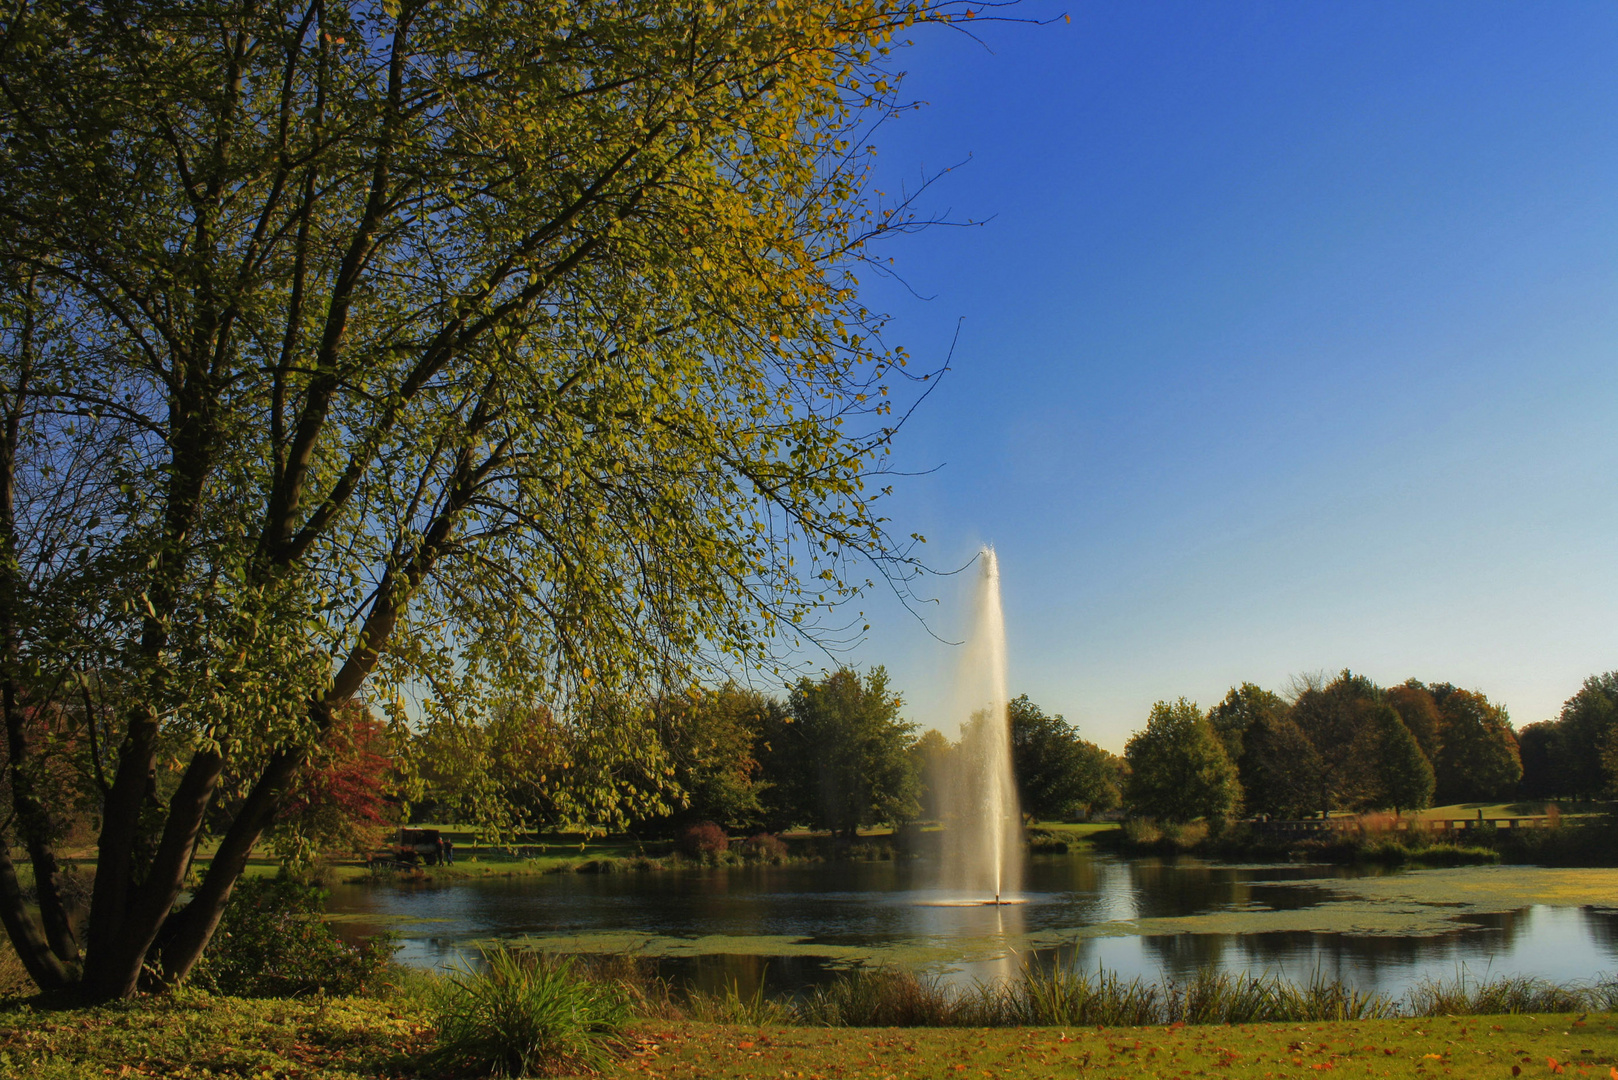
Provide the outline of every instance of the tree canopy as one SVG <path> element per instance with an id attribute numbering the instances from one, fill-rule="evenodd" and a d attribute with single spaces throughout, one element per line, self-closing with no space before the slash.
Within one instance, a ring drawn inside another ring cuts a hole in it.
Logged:
<path id="1" fill-rule="evenodd" d="M 1391 704 L 1381 703 L 1369 708 L 1368 720 L 1374 729 L 1375 756 L 1374 767 L 1377 787 L 1376 804 L 1393 808 L 1397 812 L 1423 808 L 1431 804 L 1435 788 L 1434 770 L 1424 754 L 1416 737 L 1406 726 L 1397 710 Z"/>
<path id="2" fill-rule="evenodd" d="M 1120 803 L 1119 774 L 1113 755 L 1085 740 L 1060 714 L 1048 715 L 1025 694 L 1009 702 L 1008 708 L 1013 765 L 1022 812 L 1036 820 L 1062 819 L 1072 814 L 1114 809 Z"/>
<path id="3" fill-rule="evenodd" d="M 1186 822 L 1202 818 L 1218 821 L 1235 813 L 1240 804 L 1241 792 L 1236 771 L 1210 722 L 1197 705 L 1182 698 L 1172 703 L 1156 702 L 1144 730 L 1135 734 L 1126 745 L 1125 758 L 1130 768 L 1124 800 L 1137 812 L 1175 822 Z"/>
<path id="4" fill-rule="evenodd" d="M 830 672 L 818 681 L 802 677 L 791 690 L 789 712 L 766 730 L 765 775 L 771 786 L 770 801 L 780 822 L 830 829 L 852 840 L 859 827 L 884 822 L 896 824 L 913 819 L 919 812 L 920 783 L 913 747 L 915 725 L 901 718 L 902 699 L 891 689 L 885 669 L 879 666 L 868 671 L 864 678 L 847 669 Z"/>
<path id="5" fill-rule="evenodd" d="M 1519 734 L 1524 793 L 1536 797 L 1596 798 L 1615 790 L 1618 776 L 1610 752 L 1618 746 L 1618 671 L 1588 677 L 1579 690 L 1565 702 L 1556 719 L 1526 726 Z"/>
<path id="6" fill-rule="evenodd" d="M 0 844 L 0 915 L 36 983 L 104 998 L 183 978 L 207 944 L 239 872 L 341 708 L 365 701 L 400 725 L 457 724 L 472 732 L 495 707 L 587 730 L 595 753 L 627 760 L 639 746 L 634 724 L 603 723 L 595 700 L 647 685 L 684 685 L 705 662 L 767 663 L 780 633 L 813 633 L 818 611 L 863 586 L 852 559 L 902 578 L 907 556 L 875 508 L 903 356 L 882 346 L 856 278 L 873 240 L 916 221 L 867 190 L 863 132 L 896 108 L 883 45 L 895 30 L 941 12 L 877 0 L 521 4 L 144 0 L 107 8 L 43 0 L 11 7 L 0 23 L 0 313 L 6 425 L 0 455 L 0 633 L 14 830 L 35 872 L 38 914 L 21 903 L 8 844 Z M 100 818 L 95 889 L 82 941 L 63 904 L 53 843 L 68 797 L 42 784 L 45 722 L 67 725 L 80 787 Z M 239 792 L 202 879 L 178 907 L 183 877 L 225 791 Z M 604 808 L 619 790 L 610 783 L 579 798 Z"/>
<path id="7" fill-rule="evenodd" d="M 1319 773 L 1322 767 L 1320 757 L 1308 739 L 1284 711 L 1263 710 L 1256 713 L 1243 732 L 1243 754 L 1237 766 L 1247 811 L 1253 814 L 1287 818 L 1301 817 L 1317 809 L 1320 786 Z"/>
<path id="8" fill-rule="evenodd" d="M 1327 685 L 1306 687 L 1295 700 L 1289 715 L 1319 755 L 1321 767 L 1317 773 L 1317 808 L 1324 813 L 1334 809 L 1359 809 L 1375 804 L 1377 797 L 1375 726 L 1369 722 L 1369 710 L 1380 701 L 1380 690 L 1370 680 L 1345 669 Z"/>
<path id="9" fill-rule="evenodd" d="M 1434 684 L 1428 687 L 1439 709 L 1441 749 L 1434 766 L 1437 780 L 1436 800 L 1441 804 L 1471 801 L 1491 801 L 1513 796 L 1523 773 L 1515 734 L 1504 709 L 1491 703 L 1483 694 L 1462 690 L 1448 684 Z"/>

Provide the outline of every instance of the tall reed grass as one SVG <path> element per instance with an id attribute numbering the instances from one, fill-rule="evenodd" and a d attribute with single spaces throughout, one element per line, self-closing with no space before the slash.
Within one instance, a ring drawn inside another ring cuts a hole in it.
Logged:
<path id="1" fill-rule="evenodd" d="M 1185 982 L 1126 979 L 1115 973 L 1059 967 L 1048 969 L 1028 968 L 1020 979 L 950 988 L 933 978 L 898 969 L 863 970 L 814 991 L 797 1010 L 801 1022 L 832 1026 L 1137 1026 L 1180 1023 L 1194 1024 L 1367 1019 L 1398 1015 L 1398 1003 L 1382 994 L 1363 992 L 1319 975 L 1305 983 L 1204 970 Z"/>
<path id="2" fill-rule="evenodd" d="M 1618 1008 L 1618 978 L 1604 978 L 1591 983 L 1556 983 L 1533 976 L 1506 976 L 1470 978 L 1462 970 L 1453 979 L 1424 979 L 1407 994 L 1407 1012 L 1417 1016 L 1491 1015 L 1611 1011 Z"/>
<path id="3" fill-rule="evenodd" d="M 795 1000 L 766 1001 L 761 994 L 741 995 L 733 986 L 724 997 L 695 997 L 685 1011 L 693 1019 L 716 1022 L 857 1027 L 1133 1026 L 1346 1021 L 1412 1016 L 1609 1011 L 1618 1009 L 1618 979 L 1562 984 L 1527 977 L 1469 978 L 1464 972 L 1452 980 L 1425 980 L 1400 999 L 1378 991 L 1366 991 L 1319 972 L 1297 982 L 1275 974 L 1257 975 L 1203 969 L 1187 980 L 1128 978 L 1100 969 L 1029 966 L 1018 979 L 950 986 L 934 976 L 895 967 L 858 969 Z"/>
<path id="4" fill-rule="evenodd" d="M 1452 978 L 1423 980 L 1401 998 L 1362 989 L 1318 971 L 1303 980 L 1204 969 L 1184 980 L 1129 978 L 1101 969 L 1030 964 L 1015 979 L 952 985 L 937 976 L 898 967 L 857 968 L 801 996 L 769 996 L 762 985 L 747 993 L 734 981 L 717 993 L 677 987 L 657 972 L 655 960 L 636 956 L 582 958 L 576 961 L 503 951 L 487 953 L 483 968 L 451 976 L 435 998 L 439 1020 L 440 1065 L 512 1076 L 601 1066 L 610 1057 L 612 1037 L 631 1016 L 749 1026 L 910 1027 L 1010 1027 L 1014 1026 L 1117 1027 L 1347 1021 L 1419 1016 L 1618 1011 L 1618 976 L 1585 983 L 1557 983 L 1529 976 L 1475 977 L 1462 970 Z"/>

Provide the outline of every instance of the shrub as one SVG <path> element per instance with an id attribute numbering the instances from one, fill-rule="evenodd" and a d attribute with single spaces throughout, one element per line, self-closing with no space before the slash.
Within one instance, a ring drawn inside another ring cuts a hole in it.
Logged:
<path id="1" fill-rule="evenodd" d="M 747 859 L 768 862 L 779 862 L 785 859 L 788 853 L 788 848 L 785 842 L 775 835 L 761 832 L 747 838 L 741 845 L 741 854 Z"/>
<path id="2" fill-rule="evenodd" d="M 321 917 L 327 893 L 318 887 L 282 876 L 273 879 L 246 878 L 237 883 L 209 948 L 190 976 L 191 985 L 216 993 L 244 997 L 290 997 L 322 991 L 336 996 L 361 992 L 387 966 L 395 946 L 388 935 L 379 935 L 359 948 L 342 941 Z"/>
<path id="3" fill-rule="evenodd" d="M 678 842 L 681 851 L 688 856 L 694 858 L 712 857 L 728 850 L 729 840 L 723 829 L 713 822 L 703 821 L 686 826 L 679 835 Z"/>
<path id="4" fill-rule="evenodd" d="M 1067 838 L 1051 830 L 1046 829 L 1030 828 L 1025 831 L 1025 839 L 1031 853 L 1066 854 L 1070 849 L 1070 844 Z"/>
<path id="5" fill-rule="evenodd" d="M 450 977 L 434 1004 L 438 1046 L 431 1056 L 434 1064 L 449 1071 L 514 1077 L 541 1076 L 597 1069 L 611 1062 L 613 1040 L 632 1017 L 629 996 L 616 981 L 593 981 L 574 971 L 571 961 L 501 949 L 484 952 L 482 971 L 464 969 Z"/>

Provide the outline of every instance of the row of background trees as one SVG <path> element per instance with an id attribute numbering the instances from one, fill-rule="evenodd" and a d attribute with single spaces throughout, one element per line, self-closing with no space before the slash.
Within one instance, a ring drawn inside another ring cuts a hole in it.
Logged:
<path id="1" fill-rule="evenodd" d="M 634 725 L 635 707 L 623 706 L 622 728 L 638 727 L 646 741 L 631 768 L 622 767 L 627 755 L 600 755 L 543 716 L 506 715 L 479 726 L 440 721 L 417 735 L 411 756 L 419 765 L 414 790 L 418 818 L 454 819 L 496 805 L 505 813 L 491 824 L 512 831 L 561 825 L 588 819 L 592 808 L 570 793 L 610 791 L 633 807 L 628 816 L 637 829 L 658 831 L 707 820 L 733 830 L 810 827 L 852 838 L 860 827 L 941 817 L 959 744 L 903 718 L 903 701 L 880 666 L 862 675 L 846 669 L 794 683 L 784 699 L 734 685 L 662 696 L 638 707 L 645 724 Z M 1061 716 L 1049 716 L 1024 696 L 1011 703 L 1014 759 L 1024 811 L 1036 818 L 1069 817 L 1114 809 L 1121 803 L 1122 760 L 1082 738 Z M 601 762 L 619 762 L 617 773 L 604 777 Z M 616 725 L 591 724 L 583 730 L 597 732 Z"/>
<path id="2" fill-rule="evenodd" d="M 1025 695 L 1010 702 L 1013 760 L 1022 808 L 1031 820 L 1076 818 L 1119 810 L 1169 821 L 1247 816 L 1298 817 L 1324 812 L 1394 810 L 1517 797 L 1595 798 L 1613 794 L 1618 783 L 1618 673 L 1591 677 L 1555 719 L 1514 730 L 1504 709 L 1479 692 L 1414 679 L 1386 689 L 1346 669 L 1334 678 L 1302 677 L 1284 695 L 1245 682 L 1207 711 L 1185 699 L 1158 703 L 1121 758 L 1084 739 L 1064 717 L 1047 713 Z M 599 818 L 591 799 L 615 799 L 635 828 L 654 832 L 706 820 L 736 831 L 806 826 L 852 837 L 862 826 L 944 818 L 958 743 L 903 718 L 903 703 L 883 667 L 862 675 L 846 669 L 793 683 L 784 699 L 734 685 L 603 707 L 604 715 L 580 729 L 612 744 L 606 752 L 543 716 L 509 711 L 480 726 L 439 720 L 414 736 L 411 758 L 418 763 L 412 790 L 418 816 L 453 819 L 492 806 L 504 808 L 494 825 L 516 831 Z"/>
<path id="3" fill-rule="evenodd" d="M 1130 739 L 1125 756 L 1130 770 L 1125 800 L 1132 812 L 1171 821 L 1225 818 L 1239 812 L 1284 818 L 1337 811 L 1412 810 L 1428 806 L 1524 797 L 1600 798 L 1618 793 L 1618 672 L 1593 677 L 1565 704 L 1558 718 L 1514 729 L 1505 710 L 1479 692 L 1414 679 L 1386 689 L 1346 669 L 1329 682 L 1319 676 L 1299 680 L 1287 697 L 1245 682 L 1206 713 L 1185 699 L 1155 705 L 1145 729 Z"/>

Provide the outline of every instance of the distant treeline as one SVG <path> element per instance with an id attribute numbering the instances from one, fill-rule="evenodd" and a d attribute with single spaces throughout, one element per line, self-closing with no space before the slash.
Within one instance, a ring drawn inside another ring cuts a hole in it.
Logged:
<path id="1" fill-rule="evenodd" d="M 641 703 L 598 703 L 583 722 L 558 723 L 545 710 L 510 708 L 475 724 L 447 717 L 422 727 L 401 758 L 410 762 L 412 816 L 418 820 L 471 820 L 499 807 L 498 825 L 509 833 L 592 822 L 657 834 L 708 820 L 734 832 L 809 827 L 852 837 L 859 828 L 940 817 L 958 745 L 932 729 L 918 735 L 918 725 L 902 718 L 903 702 L 881 666 L 863 674 L 842 670 L 793 684 L 784 698 L 737 686 L 694 688 Z M 1010 704 L 1014 757 L 1025 813 L 1042 818 L 1079 816 L 1121 805 L 1123 760 L 1082 739 L 1062 717 L 1047 715 L 1024 696 Z"/>
<path id="2" fill-rule="evenodd" d="M 510 832 L 589 825 L 658 834 L 708 820 L 736 833 L 806 827 L 852 836 L 860 827 L 944 818 L 958 743 L 905 719 L 903 701 L 880 666 L 862 675 L 845 669 L 798 681 L 781 697 L 742 687 L 698 688 L 639 701 L 605 699 L 563 724 L 541 708 L 510 708 L 473 722 L 444 716 L 415 730 L 396 755 L 406 779 L 398 786 L 416 819 L 480 821 Z M 1285 695 L 1244 682 L 1209 710 L 1183 699 L 1157 703 L 1121 758 L 1082 738 L 1074 726 L 1022 696 L 1009 703 L 1013 759 L 1024 814 L 1035 820 L 1070 819 L 1117 811 L 1170 822 L 1255 816 L 1290 818 L 1327 812 L 1419 809 L 1430 805 L 1527 797 L 1595 798 L 1613 794 L 1618 765 L 1618 672 L 1590 678 L 1557 718 L 1515 731 L 1505 711 L 1479 692 L 1415 680 L 1387 688 L 1346 670 L 1334 678 L 1299 678 Z"/>
<path id="3" fill-rule="evenodd" d="M 1247 682 L 1232 689 L 1222 702 L 1205 712 L 1186 699 L 1154 705 L 1145 729 L 1132 737 L 1126 749 L 1125 804 L 1132 813 L 1169 821 L 1226 818 L 1239 813 L 1287 818 L 1334 811 L 1413 810 L 1432 805 L 1525 798 L 1597 798 L 1613 795 L 1618 784 L 1618 672 L 1591 677 L 1564 706 L 1560 717 L 1515 731 L 1504 709 L 1477 692 L 1413 679 L 1387 689 L 1345 669 L 1334 680 L 1302 679 L 1286 697 Z"/>

